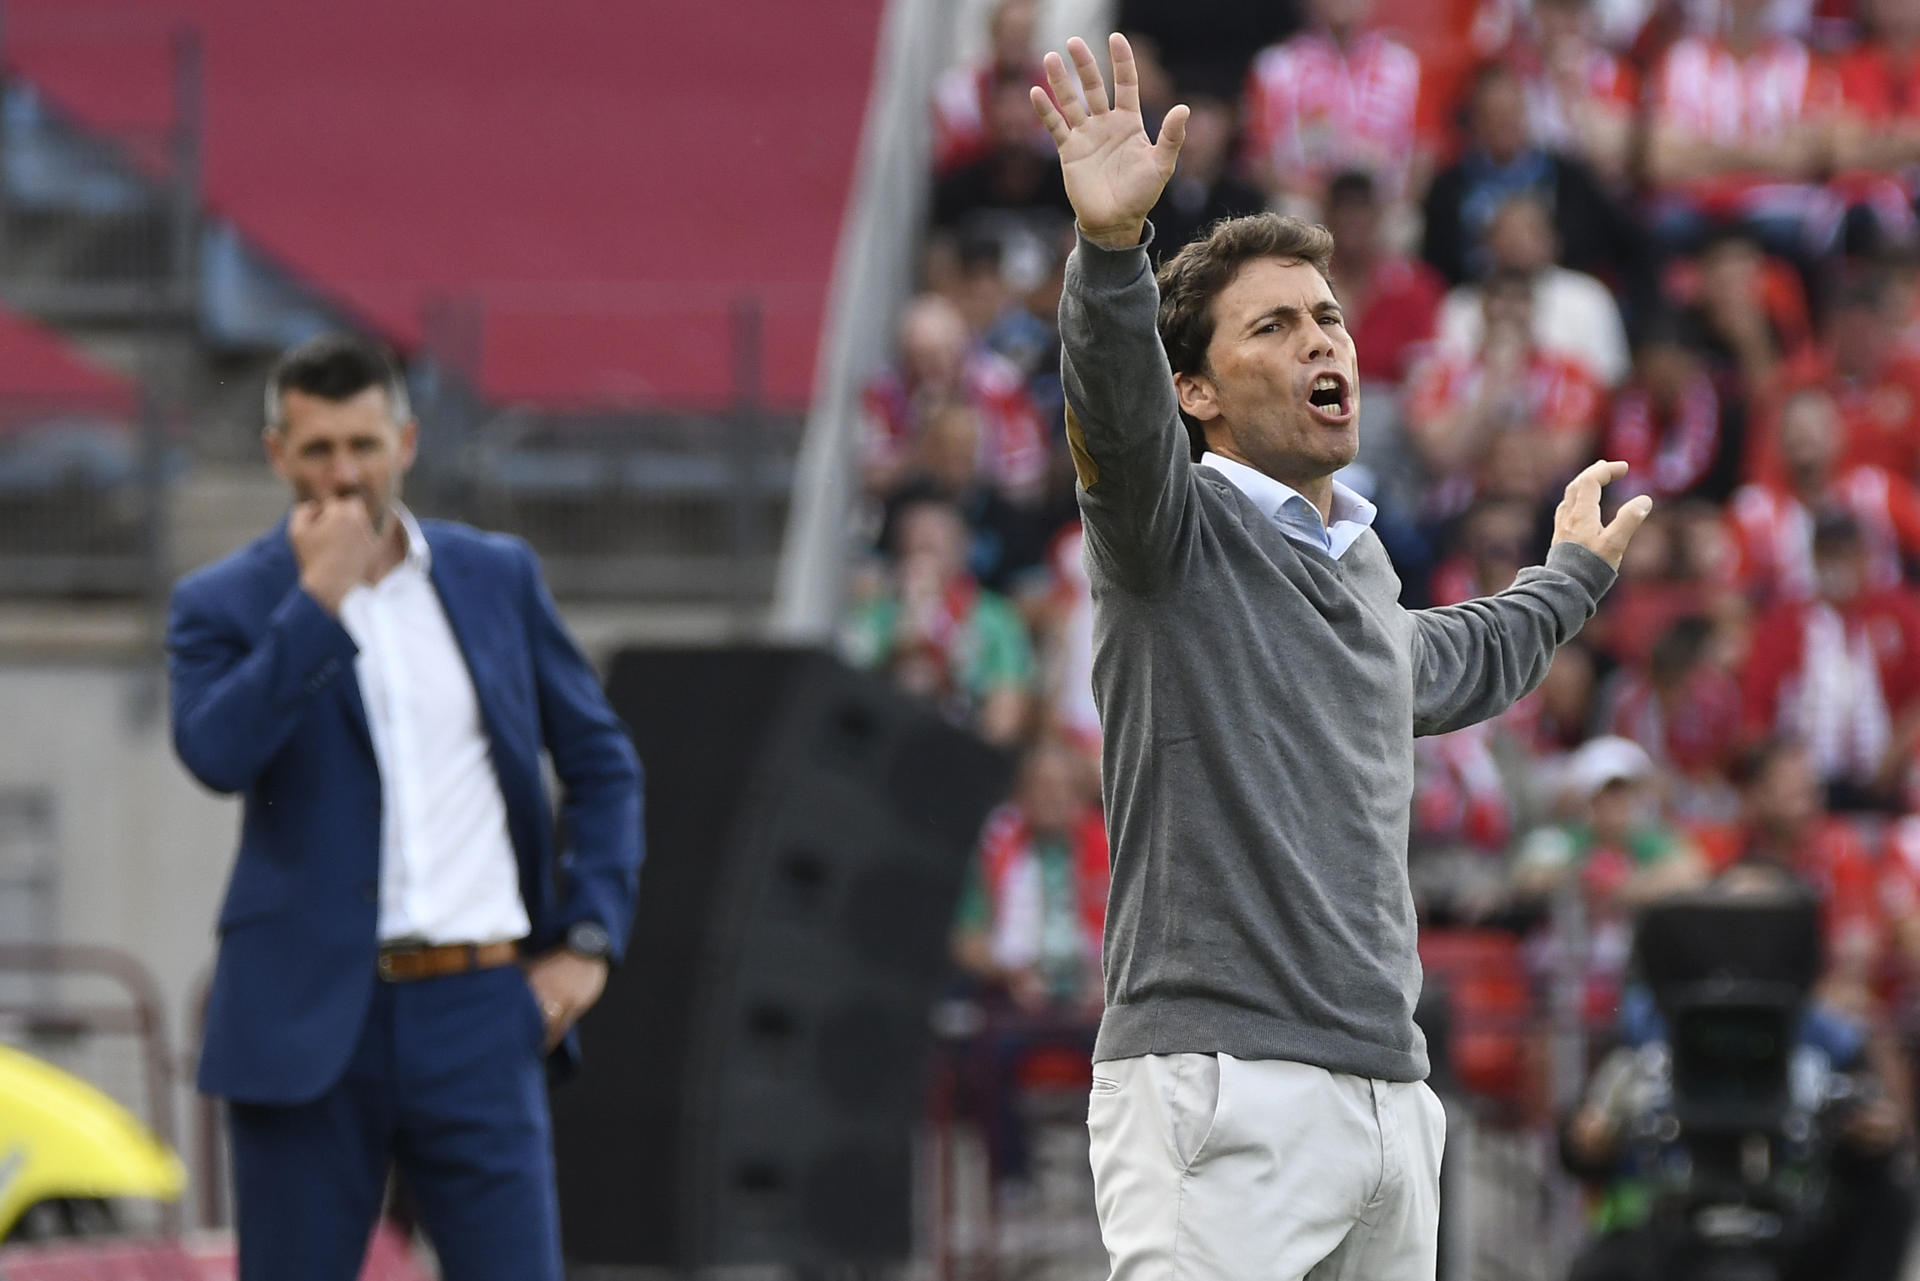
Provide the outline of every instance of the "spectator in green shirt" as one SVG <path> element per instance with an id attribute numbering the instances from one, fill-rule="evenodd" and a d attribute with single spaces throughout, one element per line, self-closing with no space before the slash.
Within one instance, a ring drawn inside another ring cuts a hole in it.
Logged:
<path id="1" fill-rule="evenodd" d="M 1035 669 L 1030 642 L 1018 612 L 1007 599 L 982 588 L 966 567 L 967 527 L 958 509 L 948 501 L 932 499 L 912 503 L 896 515 L 893 565 L 877 595 L 854 607 L 843 628 L 842 646 L 851 663 L 888 672 L 902 688 L 935 704 L 954 722 L 971 727 L 989 742 L 1008 744 L 1020 739 L 1028 723 Z"/>
<path id="2" fill-rule="evenodd" d="M 1028 1012 L 1099 1012 L 1102 993 L 1100 959 L 1109 874 L 1108 849 L 1102 816 L 1086 782 L 1082 760 L 1061 742 L 1036 745 L 1023 761 L 1017 796 L 988 817 L 964 894 L 953 937 L 955 958 L 964 970 L 990 987 L 1003 990 L 1016 1006 Z"/>
<path id="3" fill-rule="evenodd" d="M 1024 756 L 1014 796 L 987 818 L 951 936 L 954 959 L 978 998 L 982 1021 L 968 1048 L 963 1076 L 970 1084 L 961 1107 L 985 1129 L 994 1179 L 1003 1197 L 1016 1204 L 1027 1192 L 1029 1150 L 1022 1105 L 1033 1071 L 1057 1089 L 1060 1060 L 1072 1063 L 1076 1079 L 1087 1070 L 1102 1004 L 1101 948 L 1109 881 L 1108 847 L 1094 779 L 1082 757 L 1060 740 L 1050 738 L 1035 745 Z M 1089 1087 L 1085 1079 L 1073 1080 L 1076 1094 Z"/>
<path id="4" fill-rule="evenodd" d="M 1661 811 L 1654 763 L 1643 748 L 1626 738 L 1607 736 L 1585 742 L 1568 760 L 1566 784 L 1576 810 L 1567 821 L 1534 831 L 1522 843 L 1515 860 L 1514 893 L 1519 905 L 1541 907 L 1564 886 L 1576 886 L 1583 904 L 1588 1013 L 1602 1018 L 1611 1016 L 1631 947 L 1633 915 L 1639 908 L 1666 895 L 1705 883 L 1705 864 L 1692 842 L 1665 821 Z M 1552 948 L 1566 945 L 1568 940 L 1548 934 Z"/>
<path id="5" fill-rule="evenodd" d="M 1674 890 L 1693 887 L 1704 881 L 1704 868 L 1690 842 L 1665 821 L 1660 811 L 1654 763 L 1644 749 L 1629 739 L 1610 736 L 1589 740 L 1568 761 L 1567 784 L 1577 809 L 1569 821 L 1534 832 L 1523 842 L 1517 858 L 1516 889 L 1522 898 L 1543 897 L 1569 878 L 1577 878 L 1601 916 L 1611 916 L 1616 908 L 1627 913 Z"/>

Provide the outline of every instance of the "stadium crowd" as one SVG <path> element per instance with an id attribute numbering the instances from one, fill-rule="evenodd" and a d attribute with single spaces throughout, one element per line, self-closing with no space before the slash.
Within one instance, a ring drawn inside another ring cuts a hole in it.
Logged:
<path id="1" fill-rule="evenodd" d="M 1373 24 L 1367 0 L 1312 0 L 1266 48 L 1196 40 L 1192 21 L 1156 27 L 1151 3 L 1126 5 L 1149 123 L 1177 100 L 1193 107 L 1180 169 L 1152 216 L 1161 258 L 1219 217 L 1271 208 L 1324 221 L 1336 236 L 1335 282 L 1361 357 L 1362 457 L 1341 478 L 1370 497 L 1411 607 L 1496 591 L 1543 555 L 1560 487 L 1588 459 L 1624 458 L 1633 468 L 1610 501 L 1646 491 L 1658 500 L 1597 620 L 1559 656 L 1545 685 L 1497 721 L 1421 743 L 1409 862 L 1424 924 L 1503 931 L 1536 986 L 1582 948 L 1588 1013 L 1599 1026 L 1617 1010 L 1633 909 L 1739 868 L 1766 867 L 1819 892 L 1830 946 L 1821 999 L 1868 1029 L 1904 1035 L 1920 1013 L 1920 109 L 1920 0 L 1506 0 L 1482 0 L 1458 43 L 1422 49 Z M 1089 687 L 1092 624 L 1064 433 L 1055 314 L 1072 226 L 1056 163 L 1026 99 L 1041 74 L 1031 0 L 1004 0 L 992 10 L 988 57 L 943 79 L 932 102 L 937 153 L 921 291 L 904 310 L 896 359 L 864 395 L 868 559 L 843 631 L 847 652 L 1027 757 L 1018 791 L 989 824 L 955 944 L 961 966 L 1018 1009 L 1096 1010 L 1105 849 L 1098 822 L 1098 728 Z M 1578 939 L 1554 931 L 1549 904 L 1569 888 L 1584 906 Z M 1910 1081 L 1887 1083 L 1912 1133 Z"/>

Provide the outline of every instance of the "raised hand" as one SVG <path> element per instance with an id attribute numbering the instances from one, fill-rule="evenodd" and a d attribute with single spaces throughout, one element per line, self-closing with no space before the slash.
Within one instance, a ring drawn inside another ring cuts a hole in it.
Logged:
<path id="1" fill-rule="evenodd" d="M 1567 485 L 1563 499 L 1555 511 L 1554 542 L 1571 541 L 1588 548 L 1617 570 L 1629 541 L 1652 509 L 1652 497 L 1642 495 L 1631 499 L 1619 509 L 1611 523 L 1601 524 L 1599 500 L 1602 487 L 1628 473 L 1628 463 L 1618 461 L 1598 461 L 1588 466 Z"/>
<path id="2" fill-rule="evenodd" d="M 1112 106 L 1101 73 L 1088 45 L 1076 36 L 1067 45 L 1078 83 L 1058 53 L 1048 53 L 1044 59 L 1053 98 L 1037 86 L 1031 90 L 1032 104 L 1059 151 L 1065 188 L 1083 234 L 1109 249 L 1138 245 L 1146 218 L 1174 171 L 1189 112 L 1183 104 L 1169 109 L 1156 144 L 1146 136 L 1140 107 L 1138 74 L 1129 43 L 1117 32 L 1108 38 L 1115 82 Z"/>

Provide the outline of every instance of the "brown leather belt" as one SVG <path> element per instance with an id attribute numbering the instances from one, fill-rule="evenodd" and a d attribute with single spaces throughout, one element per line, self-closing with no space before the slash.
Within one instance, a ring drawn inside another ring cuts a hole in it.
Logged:
<path id="1" fill-rule="evenodd" d="M 517 944 L 508 940 L 482 944 L 402 945 L 383 947 L 378 954 L 377 971 L 381 979 L 391 982 L 402 982 L 450 975 L 513 964 L 519 956 Z"/>

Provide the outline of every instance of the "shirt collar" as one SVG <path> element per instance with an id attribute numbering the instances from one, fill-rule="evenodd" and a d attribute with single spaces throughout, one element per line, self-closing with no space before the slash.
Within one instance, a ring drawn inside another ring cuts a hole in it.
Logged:
<path id="1" fill-rule="evenodd" d="M 391 510 L 399 520 L 407 541 L 407 549 L 402 563 L 424 574 L 429 572 L 431 561 L 430 547 L 416 519 L 404 505 L 396 502 Z"/>
<path id="2" fill-rule="evenodd" d="M 1220 472 L 1272 519 L 1279 520 L 1290 503 L 1296 503 L 1320 522 L 1319 510 L 1300 493 L 1284 483 L 1238 461 L 1208 451 L 1203 453 L 1201 463 Z M 1375 505 L 1339 480 L 1333 479 L 1328 527 L 1349 523 L 1370 528 L 1378 512 Z"/>

